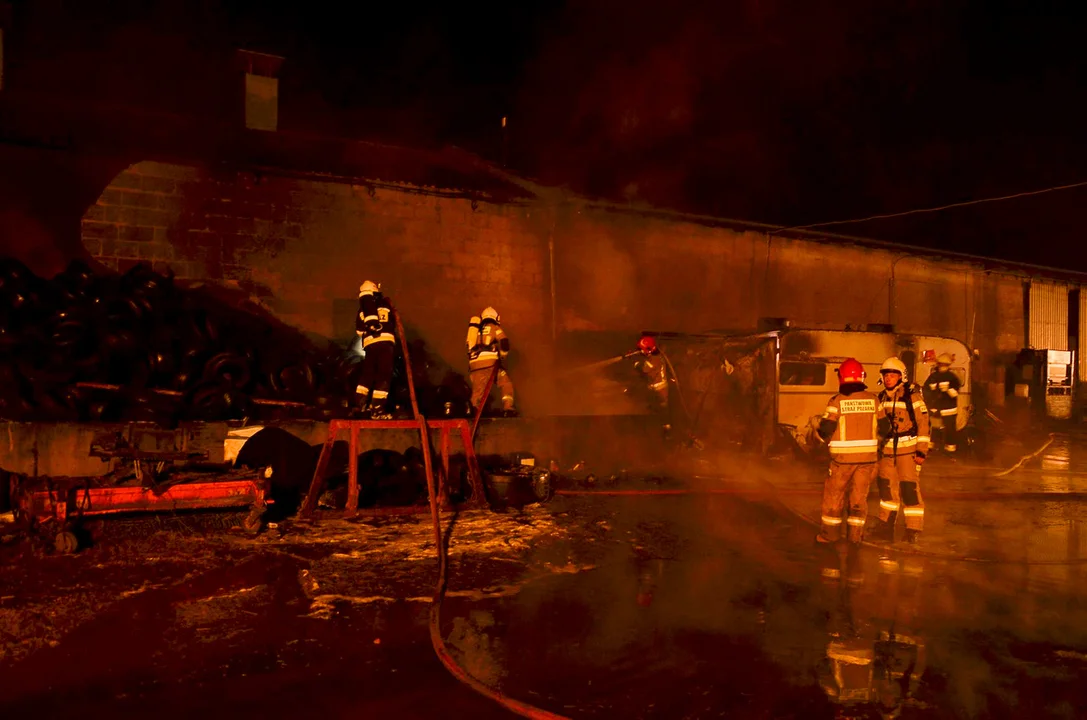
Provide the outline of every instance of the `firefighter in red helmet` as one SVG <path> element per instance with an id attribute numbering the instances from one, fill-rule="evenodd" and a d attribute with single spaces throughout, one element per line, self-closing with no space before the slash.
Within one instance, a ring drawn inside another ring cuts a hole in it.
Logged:
<path id="1" fill-rule="evenodd" d="M 635 368 L 645 376 L 648 387 L 656 397 L 661 408 L 667 408 L 669 399 L 669 382 L 666 367 L 655 340 L 652 336 L 644 335 L 638 340 L 638 352 L 640 356 L 635 361 Z"/>
<path id="2" fill-rule="evenodd" d="M 652 410 L 661 418 L 662 428 L 665 438 L 670 437 L 672 426 L 670 407 L 670 381 L 666 364 L 654 338 L 650 335 L 644 333 L 638 341 L 636 350 L 627 355 L 634 358 L 634 369 L 643 379 L 653 399 Z"/>
<path id="3" fill-rule="evenodd" d="M 848 491 L 847 534 L 849 542 L 861 542 L 867 515 L 867 495 L 872 480 L 876 474 L 880 437 L 887 435 L 887 420 L 878 413 L 879 402 L 876 396 L 867 390 L 865 382 L 866 374 L 858 360 L 851 358 L 844 361 L 838 369 L 839 393 L 830 398 L 817 430 L 820 439 L 828 443 L 831 459 L 828 476 L 825 482 L 821 512 L 821 529 L 817 541 L 827 543 L 839 540 L 843 509 Z"/>

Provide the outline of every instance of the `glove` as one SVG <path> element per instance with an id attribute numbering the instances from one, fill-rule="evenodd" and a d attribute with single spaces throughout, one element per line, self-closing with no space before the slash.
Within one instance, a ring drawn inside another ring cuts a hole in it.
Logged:
<path id="1" fill-rule="evenodd" d="M 476 346 L 468 351 L 468 356 L 471 361 L 479 357 L 481 350 L 479 346 Z"/>
<path id="2" fill-rule="evenodd" d="M 914 455 L 914 460 L 917 465 L 922 465 L 927 457 L 923 453 L 917 452 Z"/>

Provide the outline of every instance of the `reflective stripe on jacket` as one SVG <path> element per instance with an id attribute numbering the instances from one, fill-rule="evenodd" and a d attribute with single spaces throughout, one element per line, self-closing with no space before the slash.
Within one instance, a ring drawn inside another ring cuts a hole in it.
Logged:
<path id="1" fill-rule="evenodd" d="M 846 395 L 839 394 L 832 397 L 828 403 L 821 424 L 826 430 L 821 433 L 827 441 L 832 458 L 837 462 L 849 464 L 874 463 L 877 459 L 878 443 L 878 398 L 866 389 Z"/>
<path id="2" fill-rule="evenodd" d="M 949 370 L 944 371 L 934 370 L 925 382 L 925 391 L 929 396 L 928 404 L 931 411 L 942 416 L 957 415 L 958 403 L 958 396 L 961 389 L 961 384 L 957 376 Z"/>
<path id="3" fill-rule="evenodd" d="M 892 390 L 883 389 L 879 394 L 880 411 L 890 420 L 891 436 L 884 442 L 884 455 L 906 455 L 916 453 L 927 454 L 930 440 L 930 425 L 927 407 L 923 399 L 920 388 L 912 384 L 900 383 Z M 916 423 L 911 421 L 910 407 Z"/>

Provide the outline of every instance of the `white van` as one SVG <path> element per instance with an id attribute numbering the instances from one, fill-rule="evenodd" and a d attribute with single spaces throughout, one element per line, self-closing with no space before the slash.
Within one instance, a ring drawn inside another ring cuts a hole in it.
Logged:
<path id="1" fill-rule="evenodd" d="M 814 429 L 817 425 L 829 398 L 838 391 L 838 378 L 835 371 L 840 363 L 851 357 L 862 363 L 866 372 L 868 388 L 878 393 L 880 379 L 879 368 L 887 357 L 896 356 L 903 360 L 908 370 L 910 381 L 922 385 L 932 370 L 935 357 L 946 352 L 953 358 L 951 369 L 959 378 L 962 384 L 959 397 L 958 427 L 964 428 L 971 415 L 971 352 L 964 343 L 951 338 L 863 331 L 789 330 L 777 332 L 777 354 L 776 416 L 778 425 L 795 438 L 798 444 L 806 450 L 810 449 Z"/>

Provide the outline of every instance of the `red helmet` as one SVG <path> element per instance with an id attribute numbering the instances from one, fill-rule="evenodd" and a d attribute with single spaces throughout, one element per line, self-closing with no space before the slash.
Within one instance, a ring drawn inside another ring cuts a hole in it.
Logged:
<path id="1" fill-rule="evenodd" d="M 837 371 L 840 384 L 853 383 L 863 383 L 866 378 L 866 374 L 861 363 L 850 357 L 840 365 Z"/>
<path id="2" fill-rule="evenodd" d="M 653 337 L 644 334 L 638 341 L 638 349 L 646 353 L 651 353 L 657 350 L 657 346 Z"/>

